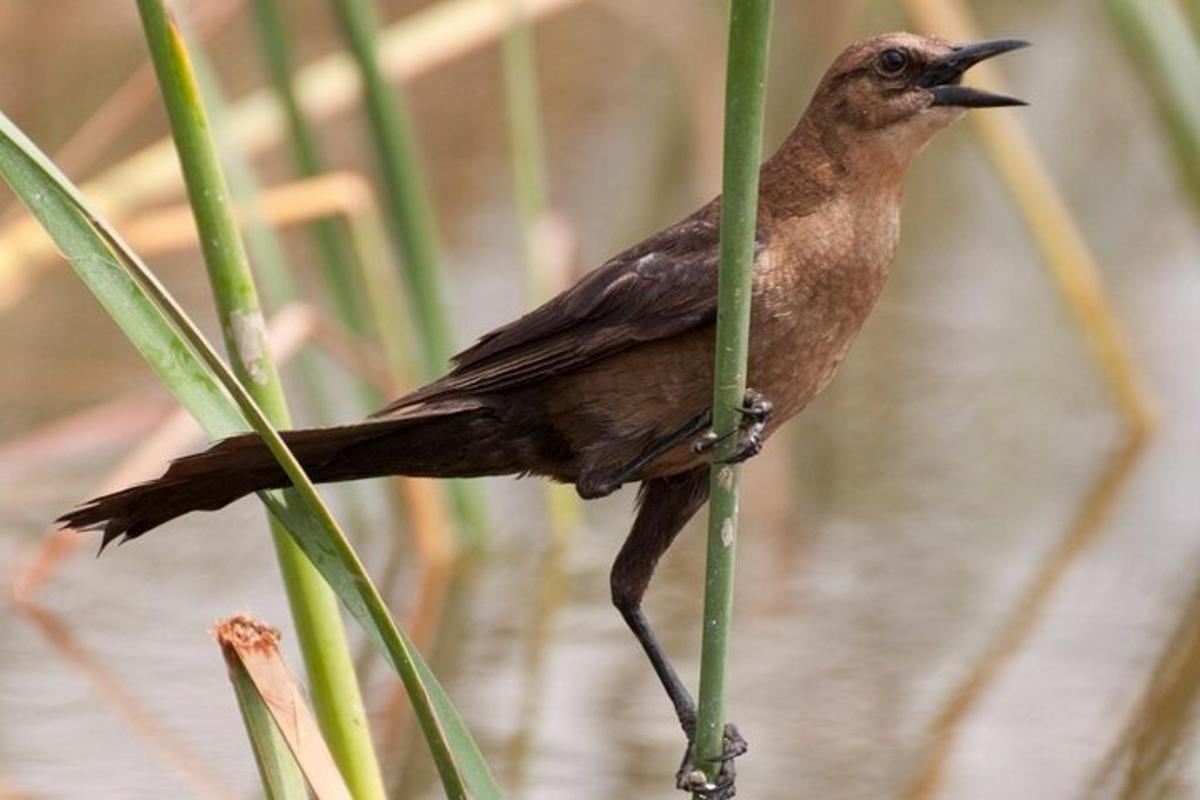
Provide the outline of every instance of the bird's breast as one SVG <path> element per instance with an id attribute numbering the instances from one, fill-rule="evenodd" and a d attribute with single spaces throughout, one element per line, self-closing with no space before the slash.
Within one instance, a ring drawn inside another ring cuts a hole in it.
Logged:
<path id="1" fill-rule="evenodd" d="M 897 243 L 899 227 L 898 204 L 885 197 L 875 202 L 837 202 L 818 213 L 780 223 L 756 265 L 748 383 L 766 394 L 776 406 L 773 428 L 802 409 L 829 383 L 882 290 Z"/>

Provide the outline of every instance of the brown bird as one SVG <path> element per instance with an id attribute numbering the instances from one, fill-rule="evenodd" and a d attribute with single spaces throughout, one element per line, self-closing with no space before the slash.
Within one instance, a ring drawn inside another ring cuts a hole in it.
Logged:
<path id="1" fill-rule="evenodd" d="M 663 652 L 639 607 L 656 563 L 707 497 L 714 436 L 710 431 L 720 205 L 718 197 L 681 221 L 615 257 L 536 310 L 486 335 L 455 358 L 450 374 L 393 402 L 368 421 L 340 427 L 289 431 L 283 437 L 313 480 L 323 482 L 393 475 L 444 477 L 531 474 L 573 484 L 584 499 L 605 496 L 627 482 L 640 481 L 636 520 L 611 569 L 612 600 L 645 650 L 688 738 L 689 749 L 677 778 L 680 788 L 718 798 L 733 797 L 733 760 L 746 746 L 730 726 L 721 780 L 710 786 L 697 784 L 690 756 L 696 716 L 694 703 Z M 736 458 L 752 456 L 780 424 L 803 408 L 827 385 L 881 292 L 897 244 L 902 180 L 910 162 L 934 134 L 974 107 L 1021 105 L 1021 101 L 960 85 L 964 71 L 984 59 L 1027 45 L 1010 39 L 958 45 L 907 33 L 888 33 L 853 44 L 840 55 L 821 81 L 805 114 L 777 152 L 761 166 L 748 380 Z M 289 480 L 256 434 L 228 438 L 203 452 L 179 459 L 159 479 L 92 500 L 59 520 L 70 528 L 103 528 L 103 543 L 132 538 L 190 511 L 218 509 L 251 492 L 290 485 Z"/>

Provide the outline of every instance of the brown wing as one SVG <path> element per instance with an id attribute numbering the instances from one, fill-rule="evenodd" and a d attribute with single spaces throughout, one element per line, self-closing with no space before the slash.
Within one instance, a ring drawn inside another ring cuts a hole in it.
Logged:
<path id="1" fill-rule="evenodd" d="M 644 342 L 675 336 L 715 321 L 717 296 L 718 231 L 715 222 L 697 214 L 648 239 L 599 267 L 566 291 L 513 322 L 486 334 L 474 345 L 454 358 L 454 368 L 448 375 L 391 403 L 379 415 L 429 400 L 517 388 L 553 376 L 566 373 Z"/>

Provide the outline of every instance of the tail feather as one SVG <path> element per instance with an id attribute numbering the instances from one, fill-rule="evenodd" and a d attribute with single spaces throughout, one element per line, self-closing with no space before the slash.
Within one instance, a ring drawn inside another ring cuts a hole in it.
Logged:
<path id="1" fill-rule="evenodd" d="M 347 426 L 281 432 L 285 441 L 315 483 L 397 474 L 426 477 L 471 477 L 529 470 L 527 452 L 503 432 L 502 420 L 488 408 L 475 408 L 467 411 L 375 420 Z M 288 477 L 257 434 L 245 434 L 222 440 L 207 450 L 175 460 L 160 478 L 93 499 L 57 519 L 63 527 L 84 530 L 103 530 L 101 549 L 118 538 L 133 539 L 168 521 L 192 511 L 219 509 L 250 493 L 291 485 Z"/>

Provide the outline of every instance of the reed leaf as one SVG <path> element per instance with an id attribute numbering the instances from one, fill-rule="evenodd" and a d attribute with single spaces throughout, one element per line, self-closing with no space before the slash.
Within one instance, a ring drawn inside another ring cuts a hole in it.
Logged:
<path id="1" fill-rule="evenodd" d="M 211 437 L 220 438 L 255 426 L 302 492 L 264 492 L 259 495 L 273 515 L 283 523 L 347 608 L 402 678 L 451 797 L 493 798 L 502 796 L 463 721 L 411 642 L 396 626 L 360 561 L 328 514 L 307 477 L 252 399 L 151 271 L 33 143 L 0 112 L 0 173 L 63 253 L 75 271 L 162 380 Z M 305 505 L 316 502 L 313 513 Z"/>
<path id="2" fill-rule="evenodd" d="M 713 406 L 713 430 L 724 438 L 716 449 L 710 480 L 709 522 L 698 718 L 695 739 L 696 766 L 705 772 L 710 783 L 720 771 L 725 717 L 725 676 L 732 615 L 735 546 L 738 522 L 738 465 L 717 463 L 728 460 L 737 444 L 735 436 L 726 436 L 738 426 L 746 385 L 751 290 L 767 62 L 772 0 L 733 0 L 730 11 L 725 107 L 725 134 L 720 229 L 719 280 Z"/>

